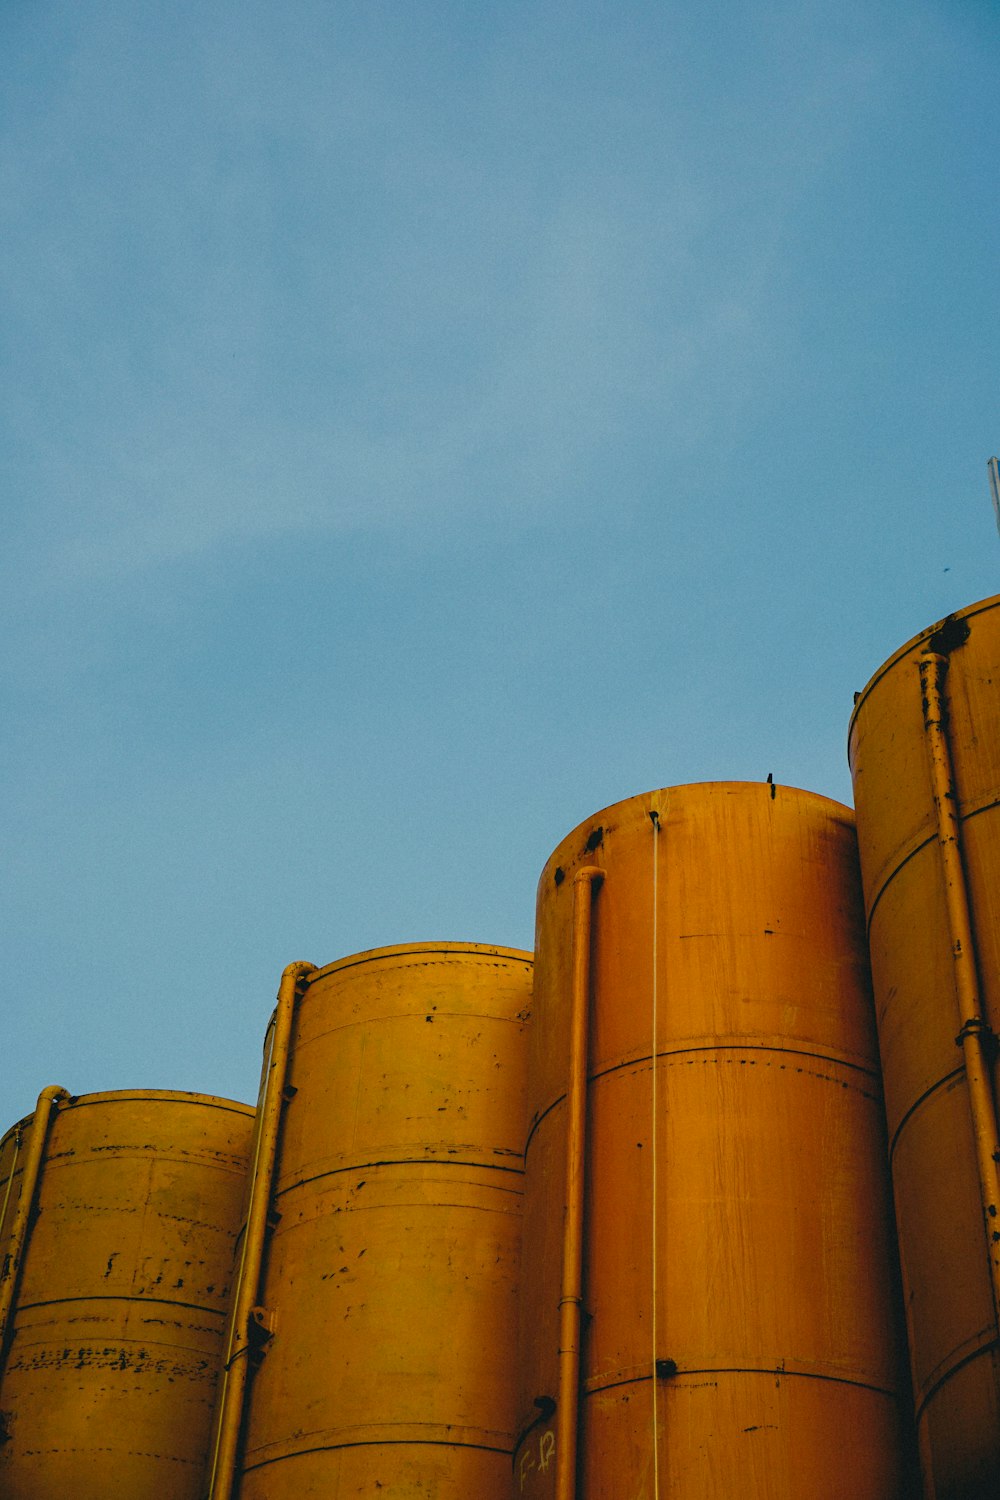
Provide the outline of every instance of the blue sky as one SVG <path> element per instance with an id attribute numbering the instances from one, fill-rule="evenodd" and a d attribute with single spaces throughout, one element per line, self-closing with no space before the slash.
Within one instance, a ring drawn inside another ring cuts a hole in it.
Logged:
<path id="1" fill-rule="evenodd" d="M 709 779 L 774 779 L 850 801 L 845 741 L 852 694 L 903 640 L 948 611 L 1000 590 L 1000 545 L 990 507 L 985 461 L 1000 445 L 999 12 L 984 0 L 812 3 L 386 0 L 125 4 L 10 0 L 0 11 L 0 291 L 2 297 L 4 870 L 0 924 L 8 992 L 0 1128 L 30 1109 L 39 1088 L 173 1087 L 251 1098 L 278 974 L 292 958 L 321 963 L 380 944 L 445 938 L 530 947 L 537 872 L 564 833 L 601 806 L 655 786 Z"/>

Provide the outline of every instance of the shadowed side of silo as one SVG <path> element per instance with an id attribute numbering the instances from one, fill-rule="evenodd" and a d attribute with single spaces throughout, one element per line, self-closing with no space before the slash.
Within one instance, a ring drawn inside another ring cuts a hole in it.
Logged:
<path id="1" fill-rule="evenodd" d="M 507 1500 L 513 1435 L 516 1304 L 521 1228 L 525 1029 L 530 1005 L 531 954 L 501 948 L 441 942 L 381 949 L 348 958 L 305 976 L 289 1048 L 283 1124 L 274 1180 L 272 1229 L 261 1286 L 262 1314 L 274 1329 L 249 1387 L 239 1489 L 241 1500 L 385 1494 L 404 1500 Z"/>
<path id="2" fill-rule="evenodd" d="M 850 750 L 882 1062 L 918 1433 L 929 1500 L 994 1500 L 1000 1488 L 1000 1134 L 997 1117 L 997 1037 L 1000 1021 L 1000 598 L 971 606 L 921 633 L 887 660 L 858 697 L 850 729 Z"/>
<path id="3" fill-rule="evenodd" d="M 50 1500 L 57 1495 L 94 1500 L 117 1494 L 132 1500 L 198 1500 L 204 1480 L 233 1268 L 234 1249 L 246 1184 L 253 1119 L 251 1107 L 209 1096 L 158 1091 L 98 1093 L 71 1098 L 63 1089 L 44 1090 L 35 1114 L 11 1129 L 0 1143 L 0 1306 L 3 1337 L 0 1347 L 0 1492 L 6 1500 Z"/>
<path id="4" fill-rule="evenodd" d="M 660 790 L 613 805 L 576 829 L 557 847 L 539 879 L 534 1013 L 530 1047 L 519 1419 L 513 1493 L 529 1500 L 710 1500 L 736 1495 L 742 1500 L 898 1500 L 908 1492 L 905 1373 L 900 1336 L 883 1117 L 852 813 L 835 802 L 783 787 L 722 782 Z"/>

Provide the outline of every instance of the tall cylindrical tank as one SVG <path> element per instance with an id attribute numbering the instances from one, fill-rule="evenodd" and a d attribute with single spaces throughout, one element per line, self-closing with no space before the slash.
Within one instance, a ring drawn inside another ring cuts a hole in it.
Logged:
<path id="1" fill-rule="evenodd" d="M 971 606 L 916 636 L 888 660 L 859 695 L 850 728 L 850 749 L 882 1061 L 918 1430 L 928 1495 L 940 1500 L 993 1500 L 1000 1489 L 1000 1325 L 998 1319 L 1000 1212 L 996 1176 L 996 1038 L 1000 1022 L 1000 597 Z"/>
<path id="2" fill-rule="evenodd" d="M 851 812 L 824 798 L 779 786 L 725 783 L 674 787 L 631 798 L 595 815 L 561 842 L 543 870 L 538 891 L 535 992 L 529 1067 L 519 1429 L 514 1493 L 535 1500 L 578 1495 L 590 1500 L 716 1500 L 723 1495 L 748 1500 L 896 1500 L 905 1492 L 900 1369 L 883 1118 Z M 582 1163 L 567 1146 L 574 1088 L 570 1058 L 575 1002 L 591 1016 L 582 1112 Z M 573 1287 L 570 1203 L 578 1170 L 585 1180 L 582 1292 Z M 562 1379 L 575 1333 L 559 1320 L 578 1294 L 581 1302 L 579 1370 Z M 570 1414 L 577 1380 L 579 1464 L 559 1465 L 575 1443 Z"/>
<path id="3" fill-rule="evenodd" d="M 246 1184 L 254 1111 L 247 1105 L 202 1095 L 158 1091 L 127 1091 L 62 1097 L 49 1124 L 9 1325 L 6 1356 L 0 1369 L 0 1492 L 6 1500 L 49 1500 L 58 1495 L 95 1500 L 118 1494 L 131 1500 L 197 1500 L 203 1481 L 233 1261 Z M 11 1236 L 18 1214 L 32 1120 L 29 1116 L 0 1140 L 0 1254 L 9 1270 Z"/>
<path id="4" fill-rule="evenodd" d="M 277 1220 L 269 1250 L 262 1299 L 276 1329 L 250 1390 L 240 1500 L 383 1494 L 405 1500 L 508 1500 L 513 1425 L 517 1282 L 520 1242 L 525 1028 L 530 1006 L 531 954 L 459 942 L 390 947 L 343 959 L 310 975 L 297 1005 L 274 1202 Z"/>

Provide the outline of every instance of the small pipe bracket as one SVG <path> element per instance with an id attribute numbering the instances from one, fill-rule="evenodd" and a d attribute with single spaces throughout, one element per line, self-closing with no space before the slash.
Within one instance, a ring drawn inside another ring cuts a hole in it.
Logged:
<path id="1" fill-rule="evenodd" d="M 1000 1039 L 990 1025 L 980 1016 L 974 1016 L 965 1021 L 955 1038 L 955 1045 L 962 1048 L 969 1037 L 978 1037 L 985 1057 L 992 1062 L 1000 1052 Z"/>
<path id="2" fill-rule="evenodd" d="M 247 1342 L 252 1356 L 262 1354 L 275 1335 L 275 1317 L 273 1311 L 262 1306 L 255 1306 L 250 1311 L 247 1322 Z"/>

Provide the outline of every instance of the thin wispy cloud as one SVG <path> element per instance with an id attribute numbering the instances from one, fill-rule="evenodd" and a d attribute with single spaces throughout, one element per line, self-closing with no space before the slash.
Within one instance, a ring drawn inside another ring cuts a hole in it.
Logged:
<path id="1" fill-rule="evenodd" d="M 20 382 L 9 416 L 17 477 L 39 533 L 59 531 L 51 561 L 56 578 L 98 577 L 278 535 L 397 527 L 503 509 L 526 516 L 578 504 L 596 453 L 634 448 L 652 423 L 682 451 L 714 429 L 737 436 L 794 330 L 795 302 L 781 273 L 786 224 L 809 178 L 849 145 L 873 99 L 870 45 L 800 61 L 765 119 L 751 121 L 755 91 L 719 84 L 695 134 L 685 114 L 683 54 L 664 80 L 642 66 L 642 37 L 619 45 L 618 63 L 639 87 L 633 98 L 602 82 L 587 42 L 568 46 L 561 75 L 503 35 L 477 39 L 477 93 L 435 105 L 433 45 L 413 30 L 416 69 L 400 87 L 398 48 L 370 61 L 371 29 L 321 24 L 321 12 L 306 9 L 319 34 L 281 43 L 272 24 L 256 37 L 210 28 L 148 69 L 150 38 L 118 13 L 94 29 L 76 23 L 47 108 L 7 136 L 4 177 L 12 210 L 3 267 Z M 56 198 L 65 205 L 63 233 L 47 208 Z M 750 131 L 737 167 L 735 134 Z M 755 39 L 765 50 L 778 21 Z M 658 145 L 641 150 L 653 122 Z"/>

